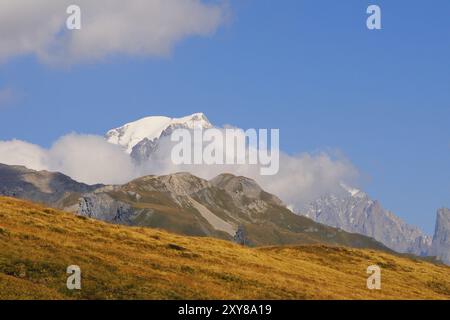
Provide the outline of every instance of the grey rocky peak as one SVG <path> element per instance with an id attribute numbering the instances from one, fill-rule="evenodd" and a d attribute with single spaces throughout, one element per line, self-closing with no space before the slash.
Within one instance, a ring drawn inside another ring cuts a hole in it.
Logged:
<path id="1" fill-rule="evenodd" d="M 435 233 L 433 238 L 433 242 L 432 255 L 436 256 L 436 258 L 445 263 L 450 265 L 450 210 L 447 208 L 443 208 L 438 210 L 437 215 Z"/>
<path id="2" fill-rule="evenodd" d="M 374 238 L 393 250 L 403 253 L 408 253 L 423 256 L 429 255 L 432 239 L 416 227 L 409 225 L 403 221 L 397 216 L 391 212 L 384 209 L 378 201 L 374 201 L 365 193 L 359 190 L 342 185 L 343 192 L 322 197 L 311 204 L 304 213 L 304 215 L 316 221 L 324 224 L 342 229 L 346 231 L 362 234 Z"/>

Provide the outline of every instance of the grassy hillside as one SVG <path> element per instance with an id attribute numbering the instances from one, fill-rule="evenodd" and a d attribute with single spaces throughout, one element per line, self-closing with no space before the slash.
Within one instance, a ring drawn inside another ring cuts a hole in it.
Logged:
<path id="1" fill-rule="evenodd" d="M 246 248 L 219 239 L 186 237 L 152 229 L 119 226 L 79 217 L 12 198 L 0 198 L 0 299 L 7 299 L 74 299 L 244 299 L 420 299 L 450 299 L 450 268 L 377 251 L 318 245 L 294 247 Z M 382 291 L 369 291 L 366 287 L 366 267 L 377 263 L 382 269 Z M 82 271 L 82 291 L 70 291 L 66 289 L 66 267 L 74 264 L 80 266 Z"/>

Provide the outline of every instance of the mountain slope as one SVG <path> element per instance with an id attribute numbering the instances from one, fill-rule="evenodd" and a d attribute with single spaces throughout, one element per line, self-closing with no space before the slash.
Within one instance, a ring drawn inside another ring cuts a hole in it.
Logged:
<path id="1" fill-rule="evenodd" d="M 232 240 L 252 246 L 271 245 L 324 243 L 344 245 L 352 247 L 374 248 L 389 251 L 385 246 L 369 237 L 353 234 L 317 223 L 307 218 L 295 214 L 285 207 L 277 197 L 262 190 L 253 180 L 224 173 L 210 181 L 199 178 L 188 173 L 178 173 L 164 176 L 149 176 L 140 178 L 122 186 L 106 187 L 82 196 L 77 204 L 67 209 L 81 215 L 110 222 L 129 225 L 159 228 L 184 235 L 199 236 L 210 236 L 228 240 Z"/>
<path id="2" fill-rule="evenodd" d="M 63 207 L 68 203 L 72 202 L 85 193 L 91 192 L 101 185 L 96 185 L 92 186 L 77 182 L 67 176 L 57 172 L 39 171 L 31 170 L 21 166 L 12 166 L 0 164 L 0 195 L 16 197 L 46 204 L 55 207 Z"/>
<path id="3" fill-rule="evenodd" d="M 351 232 L 362 234 L 374 238 L 393 250 L 399 252 L 425 256 L 429 254 L 432 240 L 416 227 L 407 224 L 392 213 L 383 209 L 379 202 L 373 200 L 365 193 L 359 190 L 353 189 L 343 186 L 342 193 L 338 195 L 328 195 L 323 197 L 312 203 L 309 207 L 303 214 L 315 221 Z"/>
<path id="4" fill-rule="evenodd" d="M 323 246 L 277 247 L 251 249 L 228 242 L 210 238 L 184 237 L 153 229 L 118 226 L 76 216 L 15 199 L 0 197 L 0 299 L 215 299 L 450 299 L 450 268 L 418 260 L 413 260 L 376 251 Z M 66 268 L 70 265 L 79 265 L 82 272 L 82 291 L 69 291 L 66 287 Z M 370 291 L 366 288 L 367 266 L 378 264 L 382 269 L 382 290 Z"/>

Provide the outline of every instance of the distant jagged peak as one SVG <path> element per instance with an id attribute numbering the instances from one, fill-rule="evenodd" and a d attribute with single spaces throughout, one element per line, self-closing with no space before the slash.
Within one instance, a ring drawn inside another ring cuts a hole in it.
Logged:
<path id="1" fill-rule="evenodd" d="M 433 239 L 433 246 L 432 251 L 433 255 L 437 257 L 441 261 L 445 263 L 450 265 L 450 209 L 446 208 L 442 208 L 437 211 L 437 217 L 436 222 L 435 233 Z"/>
<path id="2" fill-rule="evenodd" d="M 446 234 L 446 239 L 448 243 L 449 249 L 450 247 L 450 209 L 446 208 L 441 208 L 437 210 L 437 215 L 436 224 L 435 237 L 436 239 L 437 234 L 441 234 L 444 233 Z M 450 257 L 450 253 L 449 251 L 449 255 Z"/>
<path id="3" fill-rule="evenodd" d="M 151 141 L 160 138 L 163 132 L 170 128 L 178 128 L 180 127 L 188 129 L 203 128 L 205 129 L 213 127 L 204 113 L 199 112 L 180 118 L 172 118 L 164 116 L 149 116 L 126 124 L 122 126 L 108 131 L 105 136 L 108 142 L 122 146 L 126 151 L 127 153 L 131 153 L 134 146 L 145 139 Z"/>
<path id="4" fill-rule="evenodd" d="M 395 251 L 420 255 L 427 255 L 431 247 L 431 238 L 425 234 L 418 228 L 407 223 L 390 211 L 384 209 L 379 201 L 371 199 L 369 195 L 360 190 L 341 183 L 341 190 L 337 190 L 332 194 L 325 195 L 313 202 L 302 214 L 318 222 L 350 232 L 362 234 L 371 237 L 384 244 Z"/>
<path id="5" fill-rule="evenodd" d="M 450 209 L 448 208 L 443 207 L 443 208 L 438 209 L 438 216 L 442 218 L 446 217 L 449 221 L 450 219 Z"/>

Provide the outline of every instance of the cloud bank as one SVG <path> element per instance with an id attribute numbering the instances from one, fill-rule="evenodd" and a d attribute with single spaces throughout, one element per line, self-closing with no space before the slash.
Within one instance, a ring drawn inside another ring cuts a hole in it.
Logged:
<path id="1" fill-rule="evenodd" d="M 102 137 L 93 135 L 87 135 L 69 134 L 56 141 L 50 149 L 46 149 L 30 143 L 18 140 L 6 141 L 0 141 L 0 163 L 11 165 L 21 165 L 34 170 L 44 170 L 61 172 L 80 182 L 91 184 L 101 183 L 110 184 L 121 184 L 137 176 L 138 172 L 128 155 L 116 146 L 108 143 Z"/>
<path id="2" fill-rule="evenodd" d="M 6 141 L 0 141 L 0 163 L 12 165 L 23 165 L 31 169 L 40 170 L 59 171 L 78 181 L 90 184 L 100 183 L 109 184 L 122 184 L 140 176 L 152 174 L 158 175 L 186 171 L 203 178 L 208 179 L 225 172 L 248 177 L 256 180 L 265 190 L 278 196 L 288 205 L 299 211 L 310 202 L 325 194 L 342 190 L 338 185 L 342 182 L 352 185 L 358 178 L 358 171 L 349 161 L 340 156 L 334 156 L 326 153 L 312 154 L 305 153 L 294 156 L 281 153 L 280 158 L 280 170 L 276 176 L 261 176 L 259 166 L 253 165 L 186 165 L 176 166 L 171 162 L 168 150 L 161 150 L 161 156 L 156 160 L 138 164 L 119 146 L 108 143 L 102 136 L 70 134 L 57 140 L 50 149 L 45 149 L 39 146 L 18 140 Z"/>
<path id="3" fill-rule="evenodd" d="M 79 0 L 75 2 L 71 0 L 41 0 L 37 1 L 21 0 L 1 0 L 0 5 L 0 62 L 19 55 L 34 55 L 46 63 L 74 63 L 100 60 L 112 55 L 123 54 L 135 56 L 160 56 L 168 54 L 179 41 L 190 36 L 205 36 L 213 34 L 226 19 L 228 9 L 223 3 L 214 3 L 198 0 Z M 66 11 L 71 4 L 77 4 L 81 9 L 82 30 L 67 30 L 66 21 L 69 16 Z"/>

